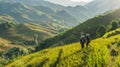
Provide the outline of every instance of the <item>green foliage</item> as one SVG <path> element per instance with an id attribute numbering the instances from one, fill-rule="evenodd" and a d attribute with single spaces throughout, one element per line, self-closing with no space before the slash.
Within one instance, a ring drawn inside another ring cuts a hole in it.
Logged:
<path id="1" fill-rule="evenodd" d="M 73 42 L 77 42 L 81 39 L 79 39 L 81 35 L 81 32 L 88 33 L 90 34 L 92 39 L 96 38 L 103 35 L 104 33 L 105 35 L 105 33 L 109 27 L 108 26 L 112 21 L 120 18 L 120 12 L 119 14 L 120 10 L 120 9 L 118 9 L 110 13 L 102 15 L 97 16 L 93 18 L 89 19 L 86 21 L 71 29 L 54 37 L 48 39 L 44 41 L 37 47 L 35 48 L 38 50 L 45 48 L 50 47 L 56 44 L 60 44 L 62 41 L 64 44 L 75 43 Z M 99 31 L 99 33 L 99 34 L 95 32 L 98 32 L 99 28 L 100 29 L 102 25 L 103 26 L 106 28 L 101 29 L 103 31 Z"/>
<path id="2" fill-rule="evenodd" d="M 16 58 L 20 56 L 23 56 L 28 54 L 34 51 L 34 49 L 35 51 L 34 46 L 38 45 L 38 43 L 47 38 L 52 36 L 56 34 L 56 30 L 53 29 L 48 27 L 48 28 L 43 27 L 38 24 L 34 24 L 30 23 L 20 24 L 16 22 L 18 21 L 15 21 L 15 19 L 9 16 L 0 16 L 0 67 L 2 67 L 6 64 L 10 62 Z M 32 35 L 35 34 L 37 35 Z"/>
<path id="3" fill-rule="evenodd" d="M 5 65 L 10 61 L 2 57 L 0 57 L 0 67 L 4 67 L 4 65 Z"/>
<path id="4" fill-rule="evenodd" d="M 120 34 L 120 28 L 117 28 L 117 29 L 110 32 L 108 32 L 102 37 L 107 38 L 108 38 L 112 36 Z"/>
<path id="5" fill-rule="evenodd" d="M 114 20 L 109 24 L 108 31 L 114 30 L 119 27 L 120 23 L 119 25 L 119 20 Z"/>
<path id="6" fill-rule="evenodd" d="M 103 25 L 101 26 L 100 27 L 97 31 L 98 38 L 100 35 L 100 37 L 104 35 L 106 31 L 106 29 Z"/>
<path id="7" fill-rule="evenodd" d="M 80 44 L 79 43 L 75 43 L 64 46 L 54 48 L 50 48 L 43 50 L 40 51 L 26 56 L 21 58 L 22 59 L 19 59 L 12 63 L 7 65 L 6 67 L 21 67 L 21 65 L 25 67 L 39 67 L 37 66 L 45 67 L 49 67 L 53 66 L 58 67 L 119 67 L 120 63 L 119 64 L 120 60 L 119 57 L 120 55 L 118 55 L 114 56 L 114 57 L 110 54 L 113 49 L 118 50 L 119 54 L 120 52 L 120 47 L 117 47 L 117 45 L 116 41 L 119 41 L 120 41 L 120 34 L 118 34 L 113 36 L 112 36 L 108 38 L 100 38 L 96 39 L 91 42 L 89 47 L 86 47 L 83 49 L 80 48 Z M 106 34 L 104 35 L 106 36 L 108 33 Z M 110 33 L 112 32 L 108 32 Z M 116 39 L 117 37 L 117 40 Z"/>
<path id="8" fill-rule="evenodd" d="M 0 32 L 13 28 L 16 24 L 17 23 L 12 17 L 8 16 L 0 16 Z"/>
<path id="9" fill-rule="evenodd" d="M 4 52 L 3 55 L 6 59 L 9 59 L 16 58 L 16 57 L 24 55 L 29 54 L 29 53 L 28 49 L 24 48 L 19 48 L 16 47 L 12 48 Z"/>

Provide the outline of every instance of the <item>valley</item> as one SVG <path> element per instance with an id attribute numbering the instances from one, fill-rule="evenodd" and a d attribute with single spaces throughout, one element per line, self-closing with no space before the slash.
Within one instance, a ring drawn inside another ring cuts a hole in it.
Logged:
<path id="1" fill-rule="evenodd" d="M 57 4 L 44 0 L 0 0 L 0 67 L 120 67 L 120 3 L 119 5 L 120 0 L 94 0 L 90 2 L 83 6 L 82 5 L 72 6 L 65 6 Z M 81 43 L 79 43 L 83 32 L 84 33 L 86 38 L 86 34 L 90 34 L 90 38 L 91 42 L 90 41 L 89 47 L 81 48 Z"/>

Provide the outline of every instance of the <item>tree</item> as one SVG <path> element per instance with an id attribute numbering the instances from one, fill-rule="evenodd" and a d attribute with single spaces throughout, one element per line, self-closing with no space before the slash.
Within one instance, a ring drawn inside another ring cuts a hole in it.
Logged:
<path id="1" fill-rule="evenodd" d="M 118 23 L 116 22 L 112 22 L 112 26 L 111 30 L 116 30 L 114 29 L 118 28 Z"/>
<path id="2" fill-rule="evenodd" d="M 2 22 L 0 22 L 0 30 L 6 30 L 14 27 L 16 25 L 14 23 L 6 21 Z"/>
<path id="3" fill-rule="evenodd" d="M 119 22 L 115 20 L 116 21 L 112 21 L 109 25 L 111 27 L 107 30 L 109 31 L 114 30 L 119 27 Z"/>
<path id="4" fill-rule="evenodd" d="M 102 27 L 101 25 L 97 31 L 97 36 L 101 36 L 100 37 L 104 35 L 106 31 L 106 29 L 102 24 Z"/>

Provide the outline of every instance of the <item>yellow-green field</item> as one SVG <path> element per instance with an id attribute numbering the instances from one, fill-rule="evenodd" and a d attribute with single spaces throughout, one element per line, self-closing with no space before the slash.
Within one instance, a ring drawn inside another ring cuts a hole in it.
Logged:
<path id="1" fill-rule="evenodd" d="M 112 36 L 110 36 L 108 35 L 112 33 L 110 32 L 109 32 L 103 36 L 103 37 L 95 39 L 96 40 L 92 40 L 89 47 L 85 47 L 84 49 L 81 49 L 81 47 L 79 43 L 75 43 L 64 46 L 53 48 L 44 49 L 44 50 L 38 52 L 22 57 L 22 58 L 15 61 L 5 66 L 8 67 L 120 67 L 120 33 L 117 34 Z M 120 29 L 117 29 L 111 32 L 120 31 Z"/>

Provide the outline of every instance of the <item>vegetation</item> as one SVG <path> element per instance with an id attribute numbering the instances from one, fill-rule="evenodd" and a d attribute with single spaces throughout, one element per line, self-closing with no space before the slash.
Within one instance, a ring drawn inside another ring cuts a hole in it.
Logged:
<path id="1" fill-rule="evenodd" d="M 109 34 L 112 34 L 112 32 L 118 31 L 120 32 L 120 29 L 116 29 L 116 30 L 106 33 L 103 37 L 95 39 L 96 40 L 92 40 L 92 43 L 91 41 L 90 46 L 83 49 L 81 49 L 81 47 L 79 43 L 75 43 L 64 46 L 53 48 L 44 49 L 44 50 L 31 54 L 21 58 L 22 59 L 19 59 L 14 62 L 11 62 L 13 63 L 7 65 L 6 67 L 24 67 L 22 66 L 27 67 L 40 67 L 38 66 L 45 67 L 69 67 L 67 66 L 74 67 L 119 67 L 120 65 L 120 57 L 119 59 L 120 55 L 120 33 L 112 36 L 108 37 L 110 38 L 105 38 L 109 36 Z"/>
<path id="2" fill-rule="evenodd" d="M 20 56 L 26 55 L 30 53 L 32 53 L 30 52 L 34 50 L 35 49 L 31 46 L 26 45 L 28 46 L 25 45 L 15 44 L 10 44 L 12 43 L 8 40 L 1 38 L 0 39 L 0 63 L 1 67 L 2 67 L 16 58 Z"/>
<path id="3" fill-rule="evenodd" d="M 21 43 L 20 42 L 30 41 L 34 41 L 34 34 L 38 35 L 37 36 L 37 39 L 39 39 L 39 42 L 50 37 L 55 35 L 59 33 L 60 32 L 55 29 L 53 28 L 55 27 L 46 27 L 33 23 L 27 23 L 21 24 L 15 20 L 15 19 L 10 16 L 0 16 L 0 37 L 10 41 L 14 43 L 15 43 L 19 44 L 17 42 Z M 29 44 L 30 46 L 30 43 Z"/>
<path id="4" fill-rule="evenodd" d="M 116 21 L 115 20 L 119 22 L 120 14 L 119 15 L 120 9 L 118 9 L 114 11 L 110 13 L 102 15 L 97 16 L 86 21 L 71 29 L 63 33 L 51 38 L 44 41 L 37 47 L 35 48 L 38 50 L 49 47 L 53 46 L 57 44 L 62 44 L 60 43 L 67 44 L 77 42 L 79 41 L 79 38 L 81 34 L 81 32 L 87 33 L 91 34 L 91 38 L 93 39 L 101 36 L 106 33 L 109 28 L 109 31 L 113 29 L 110 29 L 110 26 L 114 27 L 114 25 L 110 23 L 112 23 L 112 21 Z M 118 22 L 117 25 L 119 25 L 120 25 Z M 100 29 L 101 27 L 102 25 L 102 29 Z M 120 26 L 116 26 L 118 27 Z"/>
<path id="5" fill-rule="evenodd" d="M 120 9 L 118 9 L 114 11 L 108 11 L 109 10 L 118 8 L 120 6 L 119 4 L 120 0 L 115 1 L 113 0 L 108 1 L 108 0 L 101 1 L 96 0 L 84 6 L 68 7 L 66 7 L 51 3 L 47 1 L 41 0 L 30 0 L 32 1 L 26 0 L 0 0 L 0 67 L 120 67 Z M 80 38 L 81 32 L 87 33 L 91 33 L 90 34 L 92 40 L 89 46 L 82 49 L 79 42 Z M 106 12 L 103 14 L 101 14 L 95 17 L 92 16 L 94 16 L 102 12 Z M 112 9 L 107 7 L 111 5 L 112 5 Z M 73 28 L 69 30 L 67 30 L 67 29 L 69 28 Z M 83 23 L 79 22 L 84 21 Z M 108 3 L 112 3 L 112 4 L 108 4 Z M 79 25 L 76 24 L 80 23 Z M 73 26 L 77 25 L 76 27 Z"/>
<path id="6" fill-rule="evenodd" d="M 56 27 L 55 30 L 56 28 L 56 30 L 61 28 L 64 27 L 69 27 L 74 26 L 78 23 L 77 19 L 73 17 L 68 13 L 66 11 L 62 12 L 56 11 L 56 12 L 50 8 L 42 6 L 37 6 L 39 7 L 35 6 L 31 6 L 23 3 L 21 5 L 21 2 L 17 2 L 17 3 L 2 1 L 2 3 L 0 0 L 0 15 L 7 15 L 11 16 L 17 21 L 21 23 L 25 23 L 28 22 L 40 24 L 40 25 L 45 26 L 53 24 L 52 26 Z M 58 29 L 57 25 L 58 26 L 60 27 Z M 64 17 L 63 19 L 63 15 L 64 13 Z M 75 24 L 72 23 L 74 22 Z M 49 12 L 50 11 L 52 12 Z"/>
<path id="7" fill-rule="evenodd" d="M 37 45 L 38 45 L 38 43 L 45 39 L 55 35 L 56 34 L 57 34 L 56 30 L 55 30 L 51 28 L 45 28 L 37 24 L 27 23 L 23 24 L 19 24 L 15 19 L 9 16 L 0 16 L 0 59 L 1 57 L 0 63 L 0 67 L 2 66 L 2 67 L 6 64 L 10 62 L 16 58 L 22 56 L 32 53 L 35 49 L 34 47 Z M 32 35 L 35 34 L 37 35 Z"/>
<path id="8" fill-rule="evenodd" d="M 75 7 L 70 7 L 72 6 L 65 7 L 57 4 L 51 3 L 48 1 L 40 0 L 42 1 L 36 0 L 30 0 L 32 1 L 26 0 L 19 0 L 21 1 L 15 0 L 10 1 L 8 0 L 0 0 L 1 1 L 13 3 L 17 3 L 15 2 L 25 4 L 32 6 L 37 6 L 42 12 L 47 13 L 53 14 L 53 11 L 59 11 L 64 10 L 65 11 L 75 18 L 81 22 L 82 22 L 90 18 L 91 17 L 95 16 L 101 13 L 105 12 L 108 13 L 105 11 L 113 10 L 120 7 L 120 3 L 119 5 L 120 0 L 115 1 L 117 0 L 103 0 L 105 1 L 101 0 L 102 1 L 98 0 L 94 0 L 94 1 L 90 3 L 85 5 L 86 6 L 79 6 L 79 5 Z M 75 20 L 73 24 L 72 22 L 73 25 L 71 26 L 73 26 L 75 22 Z M 66 22 L 69 24 L 69 23 L 72 24 L 70 22 Z M 48 9 L 43 8 L 45 7 Z M 64 14 L 63 18 L 65 16 Z M 59 21 L 61 21 L 60 19 Z"/>

